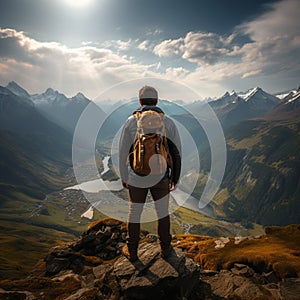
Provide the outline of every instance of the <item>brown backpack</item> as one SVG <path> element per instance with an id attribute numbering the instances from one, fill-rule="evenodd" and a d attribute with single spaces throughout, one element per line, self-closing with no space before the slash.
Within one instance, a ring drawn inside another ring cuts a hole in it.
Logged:
<path id="1" fill-rule="evenodd" d="M 133 115 L 136 119 L 137 125 L 136 139 L 133 145 L 132 154 L 132 162 L 131 166 L 135 173 L 139 175 L 145 176 L 150 174 L 157 175 L 166 173 L 168 167 L 172 169 L 172 159 L 169 152 L 165 130 L 164 118 L 165 119 L 164 113 L 159 113 L 152 110 L 146 110 L 148 111 L 137 112 Z"/>

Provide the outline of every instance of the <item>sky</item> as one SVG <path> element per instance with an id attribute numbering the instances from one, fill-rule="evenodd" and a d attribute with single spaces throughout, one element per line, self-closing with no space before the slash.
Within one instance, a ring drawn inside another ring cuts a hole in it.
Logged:
<path id="1" fill-rule="evenodd" d="M 183 85 L 195 91 L 200 100 L 209 97 L 219 97 L 227 91 L 243 91 L 258 86 L 271 93 L 275 93 L 297 88 L 300 84 L 300 25 L 299 18 L 300 0 L 255 0 L 251 1 L 229 0 L 188 0 L 182 1 L 164 0 L 0 0 L 0 85 L 4 86 L 14 80 L 30 93 L 42 93 L 49 87 L 59 91 L 70 97 L 80 92 L 92 99 L 114 86 L 129 81 L 137 81 L 147 84 L 147 78 Z M 126 93 L 121 90 L 113 97 L 125 97 Z"/>

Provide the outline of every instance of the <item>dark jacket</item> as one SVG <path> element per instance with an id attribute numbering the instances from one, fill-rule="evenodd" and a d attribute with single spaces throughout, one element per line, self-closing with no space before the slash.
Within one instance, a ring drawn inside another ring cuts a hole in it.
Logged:
<path id="1" fill-rule="evenodd" d="M 132 169 L 128 166 L 127 161 L 128 155 L 133 144 L 136 136 L 136 131 L 137 127 L 135 118 L 132 114 L 125 123 L 121 134 L 119 146 L 119 166 L 121 178 L 123 181 L 128 182 L 129 175 L 133 173 Z M 180 177 L 181 165 L 181 144 L 180 139 L 177 128 L 175 124 L 172 119 L 165 115 L 165 121 L 164 119 L 166 135 L 170 154 L 172 156 L 173 164 L 173 170 L 171 176 L 171 181 L 176 185 Z M 133 114 L 138 111 L 154 110 L 160 113 L 164 113 L 159 107 L 155 106 L 142 106 L 137 110 Z"/>

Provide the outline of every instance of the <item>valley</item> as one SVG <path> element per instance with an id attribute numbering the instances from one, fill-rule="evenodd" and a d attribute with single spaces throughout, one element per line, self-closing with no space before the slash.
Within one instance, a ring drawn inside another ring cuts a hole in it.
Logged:
<path id="1" fill-rule="evenodd" d="M 136 106 L 135 100 L 123 105 L 106 120 L 97 141 L 96 162 L 99 174 L 93 173 L 91 166 L 94 162 L 94 158 L 86 162 L 81 177 L 85 182 L 104 180 L 113 186 L 106 191 L 101 187 L 96 191 L 80 191 L 72 170 L 72 136 L 80 114 L 91 101 L 80 94 L 71 98 L 51 89 L 40 95 L 30 95 L 14 82 L 5 87 L 0 88 L 0 134 L 1 140 L 0 153 L 1 157 L 0 168 L 0 228 L 1 250 L 0 259 L 1 269 L 0 278 L 12 278 L 21 277 L 29 272 L 40 258 L 44 257 L 50 247 L 65 242 L 72 241 L 84 231 L 90 223 L 111 214 L 115 215 L 118 206 L 127 207 L 127 191 L 121 189 L 117 174 L 108 159 L 114 138 L 120 126 Z M 218 192 L 203 212 L 196 209 L 209 175 L 211 155 L 204 132 L 190 112 L 201 114 L 201 103 L 188 104 L 186 107 L 174 106 L 166 100 L 162 100 L 162 108 L 176 120 L 185 126 L 195 141 L 196 146 L 199 151 L 200 168 L 199 173 L 193 173 L 197 178 L 195 187 L 189 201 L 184 205 L 178 207 L 178 200 L 175 193 L 170 205 L 175 207 L 171 216 L 172 234 L 198 234 L 218 237 L 259 236 L 263 235 L 265 225 L 287 225 L 293 223 L 300 223 L 300 207 L 299 203 L 300 185 L 300 153 L 300 127 L 298 99 L 299 91 L 289 93 L 286 100 L 269 96 L 262 89 L 256 88 L 243 95 L 236 93 L 227 94 L 211 103 L 224 129 L 227 148 L 227 164 L 222 184 Z M 195 154 L 192 150 L 186 160 L 188 164 L 183 171 L 185 175 L 195 164 Z M 143 229 L 156 234 L 156 222 L 143 223 Z M 81 216 L 91 208 L 91 202 L 100 209 L 93 209 L 88 218 Z M 126 220 L 127 211 L 123 209 L 118 211 L 121 219 Z M 97 108 L 102 117 L 107 117 L 99 102 Z M 260 99 L 264 104 L 259 108 Z M 120 203 L 114 202 L 116 198 Z"/>

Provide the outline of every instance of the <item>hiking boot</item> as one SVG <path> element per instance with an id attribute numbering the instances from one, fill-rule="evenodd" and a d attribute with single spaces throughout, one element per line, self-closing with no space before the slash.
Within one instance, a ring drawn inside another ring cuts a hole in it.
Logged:
<path id="1" fill-rule="evenodd" d="M 170 245 L 161 249 L 161 257 L 165 259 L 170 256 L 173 251 L 174 251 L 172 246 Z"/>
<path id="2" fill-rule="evenodd" d="M 134 261 L 138 260 L 137 252 L 137 248 L 135 246 L 134 248 L 129 246 L 126 244 L 122 249 L 122 253 L 130 262 L 134 262 Z"/>

